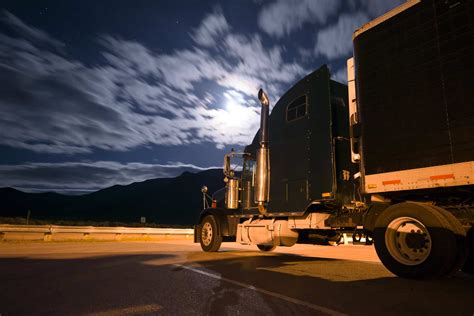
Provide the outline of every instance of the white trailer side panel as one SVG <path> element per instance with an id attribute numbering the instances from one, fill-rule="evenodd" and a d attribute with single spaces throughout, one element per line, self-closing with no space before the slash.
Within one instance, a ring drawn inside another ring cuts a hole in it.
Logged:
<path id="1" fill-rule="evenodd" d="M 369 175 L 365 175 L 365 193 L 375 193 L 399 191 L 445 187 L 469 185 L 474 184 L 474 161 L 444 165 L 391 172 Z"/>

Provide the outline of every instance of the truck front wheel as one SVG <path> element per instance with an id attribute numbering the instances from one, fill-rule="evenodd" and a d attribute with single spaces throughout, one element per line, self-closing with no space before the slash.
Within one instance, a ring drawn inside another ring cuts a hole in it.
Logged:
<path id="1" fill-rule="evenodd" d="M 215 218 L 211 215 L 206 215 L 199 226 L 198 236 L 202 249 L 207 252 L 214 252 L 218 251 L 221 245 L 222 241 L 222 237 L 219 233 L 218 229 L 218 225 Z"/>
<path id="2" fill-rule="evenodd" d="M 451 271 L 457 259 L 457 245 L 455 235 L 448 220 L 435 208 L 428 205 L 416 203 L 400 203 L 389 207 L 380 215 L 376 222 L 374 233 L 375 248 L 380 259 L 387 269 L 400 277 L 424 279 L 444 276 Z"/>

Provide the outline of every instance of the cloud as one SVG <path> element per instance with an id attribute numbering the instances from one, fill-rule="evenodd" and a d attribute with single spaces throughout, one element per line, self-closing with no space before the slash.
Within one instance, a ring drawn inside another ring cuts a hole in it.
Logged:
<path id="1" fill-rule="evenodd" d="M 363 12 L 350 13 L 352 14 L 346 13 L 340 15 L 336 23 L 321 30 L 317 33 L 316 40 L 315 53 L 323 56 L 330 60 L 333 60 L 338 58 L 349 57 L 352 52 L 352 35 L 355 30 L 370 20 L 367 14 Z"/>
<path id="2" fill-rule="evenodd" d="M 215 12 L 205 17 L 201 24 L 191 35 L 192 39 L 198 44 L 204 46 L 209 47 L 217 44 L 217 39 L 221 36 L 227 33 L 230 29 L 229 25 L 221 10 L 216 10 Z"/>
<path id="3" fill-rule="evenodd" d="M 261 87 L 265 88 L 271 97 L 274 104 L 284 90 L 280 89 L 283 83 L 289 88 L 288 83 L 291 83 L 305 74 L 309 72 L 296 62 L 288 63 L 283 60 L 283 49 L 278 46 L 268 48 L 264 47 L 260 35 L 255 35 L 250 37 L 237 34 L 231 34 L 226 37 L 224 44 L 230 56 L 235 58 L 239 61 L 234 67 L 231 73 L 218 80 L 218 83 L 228 88 L 232 88 L 241 92 L 255 99 L 255 93 Z"/>
<path id="4" fill-rule="evenodd" d="M 103 36 L 101 42 L 106 50 L 102 53 L 111 66 L 118 70 L 128 77 L 137 77 L 150 76 L 154 79 L 163 81 L 166 87 L 182 90 L 184 92 L 193 89 L 195 83 L 205 79 L 215 79 L 224 76 L 227 72 L 225 66 L 222 62 L 215 58 L 208 52 L 199 48 L 185 49 L 176 51 L 171 54 L 155 54 L 148 49 L 142 44 L 135 42 L 109 36 Z M 151 86 L 154 82 L 145 82 Z M 120 81 L 127 80 L 124 76 Z"/>
<path id="5" fill-rule="evenodd" d="M 386 0 L 382 1 L 378 0 L 359 0 L 360 4 L 364 11 L 365 11 L 373 18 L 377 17 L 385 13 L 399 5 L 405 2 L 405 0 Z"/>
<path id="6" fill-rule="evenodd" d="M 62 50 L 64 44 L 52 38 L 46 33 L 40 30 L 31 27 L 24 23 L 18 18 L 9 12 L 4 10 L 0 15 L 0 21 L 3 21 L 7 25 L 8 25 L 16 32 L 21 35 L 25 38 L 29 40 L 37 41 L 41 43 L 49 45 L 57 49 Z"/>
<path id="7" fill-rule="evenodd" d="M 20 37 L 0 33 L 0 144 L 44 153 L 65 154 L 91 153 L 97 149 L 123 151 L 150 144 L 165 145 L 181 145 L 206 142 L 212 142 L 219 148 L 236 144 L 244 145 L 250 142 L 258 128 L 259 115 L 255 99 L 258 88 L 265 87 L 275 99 L 298 78 L 306 72 L 301 66 L 294 62 L 288 62 L 283 57 L 283 48 L 276 46 L 264 47 L 259 35 L 249 36 L 230 32 L 230 27 L 223 27 L 221 22 L 226 19 L 218 11 L 213 17 L 207 16 L 194 34 L 195 40 L 205 38 L 203 34 L 223 36 L 221 54 L 202 46 L 195 46 L 165 54 L 156 52 L 141 43 L 103 34 L 98 37 L 99 53 L 105 58 L 91 67 L 57 49 L 62 43 L 42 31 L 27 25 L 9 13 L 5 13 L 2 21 L 20 33 Z M 228 95 L 233 91 L 240 93 L 237 99 L 229 105 Z"/>
<path id="8" fill-rule="evenodd" d="M 342 83 L 347 84 L 347 67 L 345 66 L 332 73 L 331 74 L 331 79 Z"/>
<path id="9" fill-rule="evenodd" d="M 279 0 L 263 7 L 259 15 L 258 22 L 261 29 L 271 36 L 282 37 L 301 28 L 304 23 L 316 23 L 325 24 L 329 17 L 335 14 L 342 3 L 338 0 Z"/>
<path id="10" fill-rule="evenodd" d="M 18 188 L 29 192 L 46 191 L 69 192 L 80 192 L 93 191 L 118 184 L 124 185 L 149 179 L 171 177 L 175 177 L 186 171 L 194 173 L 213 168 L 204 168 L 190 164 L 185 164 L 178 162 L 174 162 L 167 164 L 123 163 L 108 161 L 97 161 L 93 162 L 75 162 L 53 163 L 29 163 L 18 165 L 0 165 L 0 177 L 2 180 L 1 186 L 5 186 Z"/>

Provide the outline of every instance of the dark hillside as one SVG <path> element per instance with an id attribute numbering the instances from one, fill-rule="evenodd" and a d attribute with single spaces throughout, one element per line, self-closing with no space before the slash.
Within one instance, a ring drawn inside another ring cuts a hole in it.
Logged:
<path id="1" fill-rule="evenodd" d="M 25 217 L 29 209 L 32 213 L 32 217 L 44 219 L 88 220 L 105 221 L 137 222 L 142 216 L 147 218 L 147 222 L 152 222 L 162 224 L 176 224 L 187 225 L 194 224 L 202 206 L 202 196 L 200 191 L 201 185 L 207 185 L 211 193 L 224 186 L 222 170 L 218 169 L 212 169 L 194 174 L 186 172 L 176 178 L 164 178 L 148 180 L 127 185 L 117 185 L 88 194 L 79 196 L 72 196 L 55 193 L 27 193 L 11 188 L 0 188 L 0 217 Z"/>

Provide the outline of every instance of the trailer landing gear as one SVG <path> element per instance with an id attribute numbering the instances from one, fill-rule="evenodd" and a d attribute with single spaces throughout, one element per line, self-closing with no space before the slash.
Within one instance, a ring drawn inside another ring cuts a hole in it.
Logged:
<path id="1" fill-rule="evenodd" d="M 464 262 L 467 254 L 465 234 L 459 222 L 449 213 L 442 209 L 431 205 L 405 202 L 388 207 L 378 218 L 375 226 L 374 235 L 375 247 L 378 255 L 385 267 L 395 274 L 401 277 L 423 279 L 445 276 L 457 271 Z"/>

